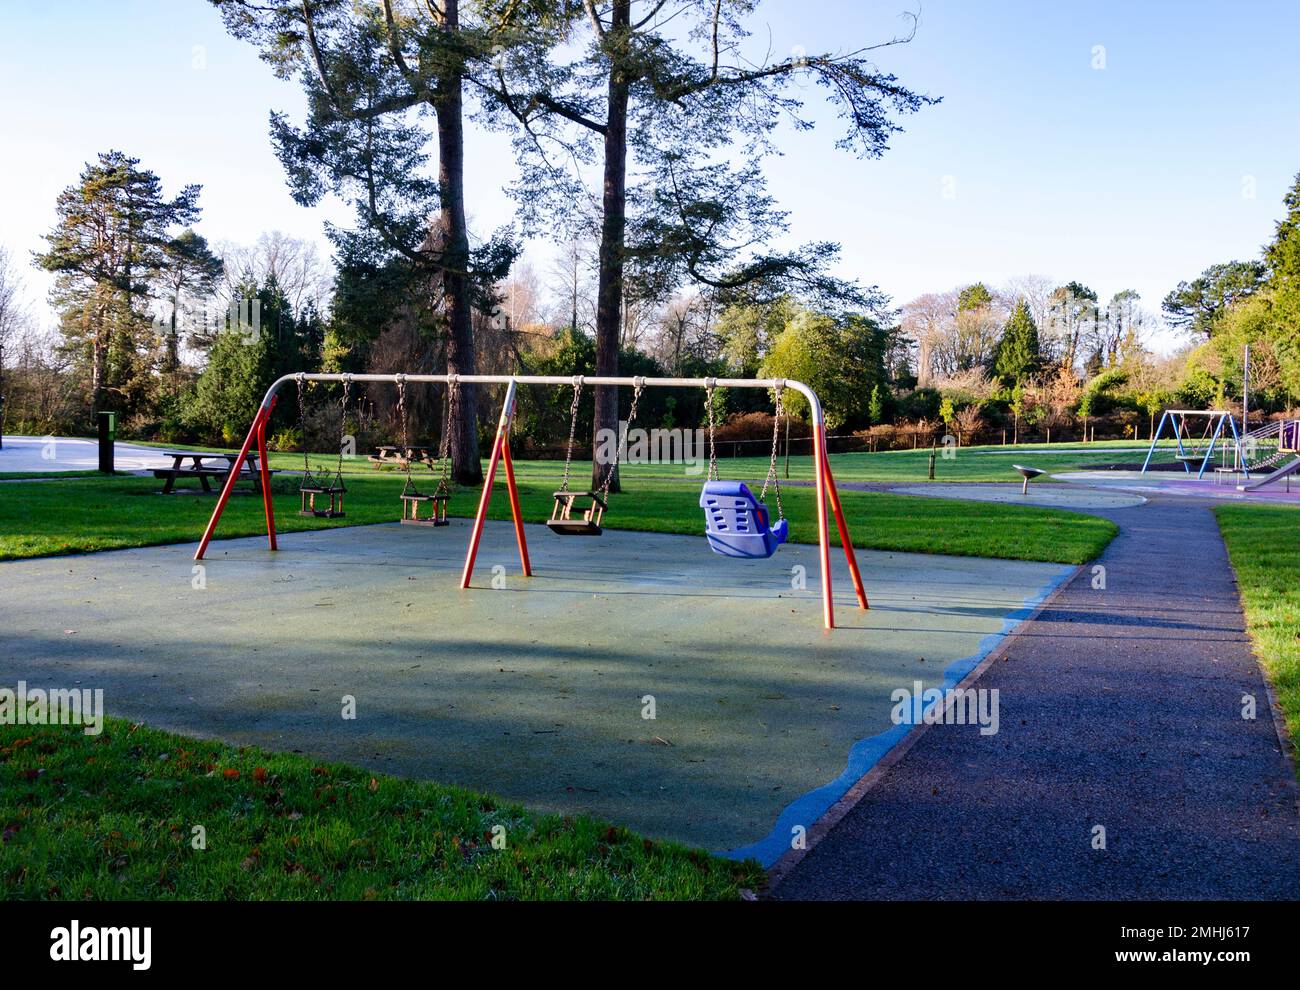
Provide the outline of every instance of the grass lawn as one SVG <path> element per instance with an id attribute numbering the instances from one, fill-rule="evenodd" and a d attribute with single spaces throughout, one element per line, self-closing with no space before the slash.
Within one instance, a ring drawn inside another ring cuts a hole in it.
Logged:
<path id="1" fill-rule="evenodd" d="M 1291 739 L 1300 746 L 1300 509 L 1287 507 L 1232 505 L 1214 508 L 1238 580 L 1250 634 L 1284 713 Z"/>
<path id="2" fill-rule="evenodd" d="M 84 470 L 53 473 L 47 472 L 0 472 L 0 481 L 79 477 L 98 477 L 98 472 L 94 470 Z"/>
<path id="3" fill-rule="evenodd" d="M 1148 444 L 1129 441 L 1105 441 L 1092 444 L 1036 444 L 956 448 L 951 459 L 936 458 L 936 482 L 1018 482 L 1020 477 L 1011 465 L 1023 462 L 1050 472 L 1087 469 L 1119 462 L 1141 465 Z M 927 481 L 929 449 L 831 454 L 831 463 L 837 482 L 862 481 L 906 483 Z M 719 444 L 719 468 L 724 477 L 762 480 L 769 464 L 767 456 L 730 456 L 731 450 L 726 444 Z M 624 465 L 623 470 L 626 477 L 653 477 L 682 480 L 686 477 L 682 463 Z M 553 461 L 519 461 L 515 462 L 520 475 L 559 476 L 559 465 Z M 789 457 L 790 479 L 810 481 L 814 478 L 812 457 L 806 454 Z M 302 454 L 270 453 L 270 466 L 289 471 L 302 471 Z M 375 474 L 365 456 L 345 460 L 345 472 Z M 590 476 L 590 462 L 574 462 L 574 478 Z M 1173 462 L 1173 446 L 1159 452 L 1153 462 Z M 324 457 L 313 459 L 313 465 L 327 463 Z M 778 460 L 784 478 L 785 459 Z M 1049 483 L 1051 479 L 1045 477 L 1036 483 Z"/>
<path id="4" fill-rule="evenodd" d="M 756 862 L 734 863 L 675 844 L 654 842 L 590 818 L 539 815 L 457 788 L 389 777 L 291 754 L 274 754 L 161 732 L 111 719 L 100 736 L 88 736 L 77 726 L 0 728 L 0 896 L 11 899 L 732 899 L 763 884 L 764 874 Z M 206 848 L 193 849 L 196 825 L 203 828 Z"/>
<path id="5" fill-rule="evenodd" d="M 152 478 L 120 477 L 8 483 L 0 487 L 0 560 L 198 540 L 216 499 L 209 496 L 155 494 L 161 483 Z M 1110 522 L 1083 514 L 1021 506 L 843 491 L 841 495 L 856 547 L 1030 560 L 1075 564 L 1094 558 L 1117 532 Z M 608 527 L 699 535 L 704 527 L 698 503 L 699 477 L 685 483 L 679 465 L 675 479 L 659 475 L 654 467 L 635 466 L 624 474 L 624 493 L 614 496 L 605 520 Z M 394 521 L 399 515 L 400 473 L 367 470 L 349 477 L 345 520 L 334 522 L 298 516 L 297 478 L 284 476 L 275 479 L 277 525 L 283 531 Z M 557 461 L 518 464 L 522 506 L 526 521 L 539 523 L 548 518 L 562 467 Z M 256 534 L 264 531 L 261 500 L 245 494 L 232 499 L 218 529 L 217 538 Z M 815 542 L 815 492 L 809 487 L 784 489 L 784 504 L 795 542 Z M 477 506 L 477 491 L 461 490 L 452 501 L 452 515 L 472 516 Z M 500 474 L 491 509 L 491 518 L 509 519 L 508 502 Z M 434 478 L 425 468 L 417 480 L 431 490 Z M 589 467 L 574 465 L 575 478 L 586 478 Z"/>
<path id="6" fill-rule="evenodd" d="M 955 448 L 951 459 L 944 459 L 941 447 L 936 458 L 935 482 L 1016 482 L 1020 477 L 1012 466 L 1021 462 L 1049 472 L 1087 469 L 1115 463 L 1142 463 L 1147 446 L 1130 442 L 1100 442 L 1095 444 L 995 446 Z M 928 480 L 929 449 L 831 454 L 831 465 L 837 481 L 924 482 Z M 724 476 L 762 478 L 769 463 L 765 457 L 730 457 L 725 447 L 720 448 L 719 465 Z M 791 456 L 790 475 L 792 479 L 811 480 L 814 476 L 811 456 Z M 666 473 L 681 473 L 680 465 L 663 465 L 649 468 Z M 1173 460 L 1159 452 L 1154 460 Z M 1038 483 L 1050 483 L 1051 479 L 1045 476 Z M 778 464 L 784 469 L 783 457 Z"/>

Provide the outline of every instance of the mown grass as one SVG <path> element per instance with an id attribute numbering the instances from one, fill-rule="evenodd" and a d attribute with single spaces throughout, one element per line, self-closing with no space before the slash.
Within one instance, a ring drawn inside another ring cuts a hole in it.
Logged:
<path id="1" fill-rule="evenodd" d="M 1300 509 L 1291 507 L 1227 505 L 1214 510 L 1236 574 L 1251 637 L 1283 711 L 1290 738 L 1300 746 Z"/>
<path id="2" fill-rule="evenodd" d="M 0 897 L 11 899 L 348 899 L 491 899 L 728 900 L 763 883 L 763 872 L 755 862 L 736 863 L 668 842 L 654 842 L 588 817 L 543 816 L 455 787 L 401 779 L 290 754 L 274 754 L 170 734 L 110 719 L 100 736 L 86 736 L 79 726 L 0 726 Z"/>
<path id="3" fill-rule="evenodd" d="M 93 477 L 98 476 L 98 472 L 93 470 L 74 471 L 53 473 L 49 472 L 0 472 L 0 481 L 67 478 L 74 477 Z"/>
<path id="4" fill-rule="evenodd" d="M 11 483 L 0 486 L 0 560 L 199 540 L 215 502 L 214 497 L 156 494 L 161 483 L 151 478 L 118 477 Z M 1048 509 L 842 490 L 841 496 L 855 546 L 877 549 L 1044 561 L 1076 565 L 1095 557 L 1117 532 L 1111 522 L 1082 514 Z M 604 521 L 612 528 L 699 535 L 704 527 L 698 503 L 700 479 L 658 477 L 637 466 L 624 475 L 624 492 L 614 496 Z M 297 478 L 282 475 L 275 480 L 277 527 L 284 532 L 393 521 L 399 517 L 400 474 L 371 471 L 347 477 L 346 518 L 335 522 L 298 516 Z M 518 465 L 521 503 L 525 521 L 540 523 L 549 517 L 562 466 L 554 461 Z M 794 542 L 816 542 L 815 489 L 794 486 L 784 489 L 784 505 Z M 261 500 L 247 494 L 232 499 L 218 529 L 218 538 L 264 533 Z M 453 498 L 451 515 L 473 516 L 479 491 L 463 489 Z M 489 517 L 510 518 L 503 480 L 499 475 Z M 434 478 L 426 468 L 416 479 L 431 490 Z M 575 465 L 575 479 L 586 475 Z"/>
<path id="5" fill-rule="evenodd" d="M 1078 444 L 965 447 L 952 449 L 947 459 L 941 447 L 936 457 L 935 482 L 1017 482 L 1020 478 L 1012 465 L 1023 462 L 1050 472 L 1088 469 L 1116 463 L 1142 463 L 1146 445 L 1114 441 L 1083 445 Z M 837 482 L 859 481 L 904 483 L 928 481 L 929 448 L 910 450 L 832 454 L 830 460 Z M 730 445 L 720 444 L 718 463 L 724 477 L 761 480 L 768 471 L 768 456 L 731 456 Z M 624 464 L 623 473 L 628 478 L 688 479 L 682 463 Z M 809 481 L 814 478 L 813 458 L 808 454 L 793 454 L 789 459 L 789 479 Z M 521 475 L 543 474 L 558 477 L 559 465 L 554 461 L 520 460 L 515 463 Z M 302 471 L 302 454 L 271 453 L 270 466 L 288 471 Z M 365 457 L 345 459 L 345 472 L 369 473 L 373 470 Z M 590 477 L 590 461 L 574 461 L 574 478 Z M 1153 461 L 1172 461 L 1172 446 L 1168 452 L 1161 450 Z M 777 462 L 784 480 L 786 460 L 781 456 Z M 1051 478 L 1043 477 L 1036 484 L 1049 483 Z M 313 464 L 326 462 L 322 459 L 313 458 Z M 798 451 L 803 445 L 795 444 L 792 449 Z"/>

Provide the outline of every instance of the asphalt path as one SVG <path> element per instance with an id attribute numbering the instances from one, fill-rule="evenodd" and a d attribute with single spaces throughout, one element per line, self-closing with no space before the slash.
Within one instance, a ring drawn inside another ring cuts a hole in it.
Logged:
<path id="1" fill-rule="evenodd" d="M 860 798 L 799 861 L 778 863 L 771 897 L 784 899 L 1300 899 L 1300 828 L 1294 772 L 1278 735 L 1263 677 L 1251 650 L 1231 568 L 1213 516 L 1205 504 L 1158 498 L 1141 507 L 1094 511 L 1120 525 L 1121 533 L 1097 562 L 1105 568 L 1103 589 L 1086 567 L 1033 619 L 1025 623 L 973 686 L 999 692 L 1000 730 L 989 736 L 968 725 L 932 725 L 861 793 Z M 1254 699 L 1255 719 L 1243 718 L 1245 699 Z"/>

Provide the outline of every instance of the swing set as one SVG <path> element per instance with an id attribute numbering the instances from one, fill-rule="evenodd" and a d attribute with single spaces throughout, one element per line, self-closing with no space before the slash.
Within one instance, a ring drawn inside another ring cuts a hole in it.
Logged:
<path id="1" fill-rule="evenodd" d="M 1183 464 L 1185 473 L 1191 473 L 1191 465 L 1200 463 L 1195 477 L 1200 479 L 1211 465 L 1217 444 L 1224 453 L 1232 451 L 1235 466 L 1241 447 L 1241 440 L 1234 415 L 1224 410 L 1167 410 L 1162 415 L 1157 428 L 1153 434 L 1141 471 L 1146 474 L 1159 440 L 1168 426 L 1176 442 L 1176 459 Z M 1199 437 L 1194 436 L 1187 419 L 1205 418 L 1205 426 Z"/>
<path id="2" fill-rule="evenodd" d="M 570 428 L 563 479 L 547 526 L 558 535 L 599 536 L 618 462 L 621 436 L 603 483 L 598 490 L 574 491 L 568 486 L 583 386 L 633 388 L 628 426 L 635 418 L 639 400 L 645 387 L 704 388 L 707 394 L 710 464 L 699 502 L 705 518 L 705 535 L 713 552 L 730 558 L 770 558 L 788 537 L 776 467 L 779 426 L 785 389 L 796 391 L 809 403 L 813 429 L 818 541 L 824 628 L 835 628 L 830 559 L 829 515 L 833 515 L 860 609 L 869 607 L 847 525 L 827 457 L 824 418 L 820 401 L 811 388 L 794 380 L 585 377 L 473 375 L 329 374 L 296 373 L 282 377 L 269 387 L 243 443 L 241 460 L 257 445 L 269 549 L 278 550 L 266 446 L 266 430 L 282 385 L 297 381 L 300 423 L 304 422 L 303 393 L 305 382 L 342 382 L 341 421 L 345 421 L 351 385 L 355 382 L 396 384 L 404 448 L 407 440 L 407 383 L 445 383 L 447 403 L 439 454 L 441 475 L 435 491 L 425 494 L 415 485 L 407 458 L 406 481 L 401 494 L 403 523 L 439 527 L 447 525 L 450 420 L 461 384 L 505 384 L 506 389 L 459 587 L 469 588 L 499 465 L 504 473 L 523 576 L 533 576 L 509 444 L 519 384 L 572 385 Z M 719 479 L 715 445 L 714 391 L 718 388 L 763 388 L 775 394 L 776 413 L 771 458 L 761 494 L 756 498 L 744 482 Z M 326 467 L 312 474 L 307 453 L 303 456 L 302 513 L 331 519 L 343 516 L 342 431 L 338 464 L 332 476 Z M 203 559 L 234 486 L 236 472 L 229 474 L 193 559 Z M 765 499 L 771 485 L 777 505 L 777 521 L 773 524 Z M 315 506 L 318 495 L 329 499 L 326 509 Z"/>

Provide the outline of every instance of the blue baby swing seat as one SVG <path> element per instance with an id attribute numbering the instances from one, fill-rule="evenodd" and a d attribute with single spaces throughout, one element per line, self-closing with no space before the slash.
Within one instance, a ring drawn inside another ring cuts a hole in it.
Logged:
<path id="1" fill-rule="evenodd" d="M 699 503 L 704 510 L 706 522 L 706 535 L 712 549 L 721 555 L 740 558 L 768 558 L 774 554 L 778 546 L 786 541 L 788 533 L 788 522 L 781 518 L 774 527 L 770 525 L 770 515 L 766 505 L 758 501 L 745 483 L 734 481 L 707 481 L 702 490 Z"/>

